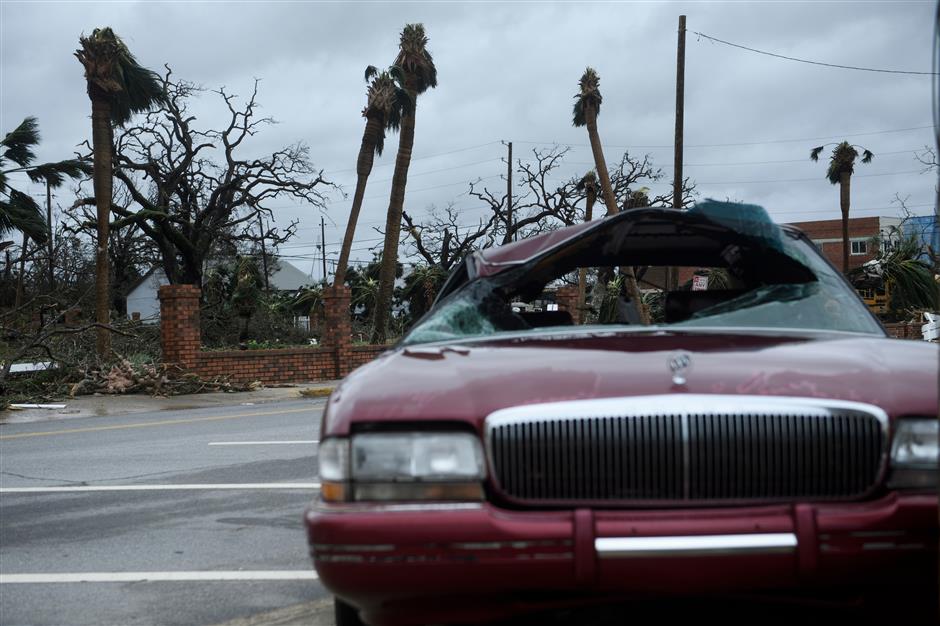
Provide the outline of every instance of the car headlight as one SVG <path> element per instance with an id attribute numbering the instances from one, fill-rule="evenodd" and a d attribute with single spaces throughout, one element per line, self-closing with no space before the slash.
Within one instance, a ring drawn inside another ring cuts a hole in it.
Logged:
<path id="1" fill-rule="evenodd" d="M 394 433 L 366 433 L 354 435 L 351 439 L 339 438 L 327 438 L 320 445 L 319 459 L 322 497 L 326 501 L 453 500 L 482 500 L 482 481 L 485 476 L 485 464 L 479 438 L 469 433 Z"/>
<path id="2" fill-rule="evenodd" d="M 891 460 L 892 472 L 888 485 L 892 488 L 935 488 L 937 484 L 938 456 L 938 420 L 934 418 L 908 418 L 898 420 L 891 451 Z"/>

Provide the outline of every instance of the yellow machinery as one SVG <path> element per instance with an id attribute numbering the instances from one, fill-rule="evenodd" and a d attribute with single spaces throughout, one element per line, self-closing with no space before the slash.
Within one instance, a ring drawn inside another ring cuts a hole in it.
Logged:
<path id="1" fill-rule="evenodd" d="M 856 289 L 864 302 L 875 315 L 887 313 L 890 296 L 890 291 L 889 287 L 886 283 L 883 287 L 861 287 Z"/>

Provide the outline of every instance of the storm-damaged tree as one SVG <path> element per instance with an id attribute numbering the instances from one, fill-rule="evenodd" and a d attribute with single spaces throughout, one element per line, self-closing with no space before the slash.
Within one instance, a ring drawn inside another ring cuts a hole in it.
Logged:
<path id="1" fill-rule="evenodd" d="M 357 161 L 357 183 L 338 263 L 334 277 L 334 286 L 343 285 L 350 253 L 368 179 L 373 167 L 374 156 L 382 154 L 387 130 L 397 131 L 400 125 L 403 113 L 410 112 L 410 100 L 408 95 L 391 74 L 386 71 L 380 72 L 373 66 L 367 66 L 365 73 L 365 80 L 370 82 L 367 93 L 367 104 L 361 115 L 367 120 Z"/>
<path id="2" fill-rule="evenodd" d="M 0 144 L 0 223 L 0 236 L 9 231 L 18 230 L 24 235 L 20 256 L 20 271 L 18 279 L 15 306 L 20 306 L 23 297 L 22 288 L 25 262 L 28 256 L 28 244 L 31 239 L 38 244 L 46 243 L 50 238 L 50 221 L 33 197 L 13 187 L 9 176 L 25 173 L 32 183 L 45 183 L 48 192 L 61 186 L 67 178 L 77 179 L 92 172 L 87 162 L 75 159 L 33 165 L 36 156 L 33 150 L 41 140 L 36 117 L 27 117 L 12 131 L 6 134 Z M 47 262 L 52 263 L 51 255 Z"/>
<path id="3" fill-rule="evenodd" d="M 407 242 L 415 253 L 428 265 L 438 267 L 445 275 L 472 250 L 492 246 L 495 233 L 493 227 L 499 216 L 494 213 L 487 219 L 480 219 L 477 224 L 466 226 L 459 225 L 460 212 L 450 203 L 442 212 L 432 206 L 421 224 L 416 224 L 408 212 L 403 212 L 405 227 L 403 242 Z"/>
<path id="4" fill-rule="evenodd" d="M 298 143 L 262 156 L 243 156 L 246 141 L 275 120 L 257 117 L 258 80 L 244 104 L 238 107 L 238 98 L 222 89 L 216 91 L 226 106 L 228 123 L 220 130 L 194 128 L 195 117 L 187 110 L 187 102 L 202 90 L 184 81 L 173 81 L 169 67 L 160 81 L 167 95 L 166 102 L 135 125 L 125 129 L 115 137 L 114 174 L 131 199 L 126 205 L 112 204 L 112 211 L 118 218 L 111 226 L 117 228 L 134 223 L 156 244 L 166 276 L 171 283 L 201 285 L 207 262 L 218 255 L 230 258 L 243 247 L 258 241 L 258 214 L 271 218 L 271 201 L 291 199 L 322 210 L 326 202 L 322 190 L 333 187 L 311 163 L 307 146 Z M 267 245 L 275 247 L 294 234 L 295 222 L 281 230 L 273 226 L 262 232 Z M 77 204 L 90 204 L 94 199 L 82 198 Z"/>
<path id="5" fill-rule="evenodd" d="M 580 90 L 575 96 L 575 103 L 573 107 L 573 124 L 578 127 L 586 126 L 588 133 L 596 168 L 600 181 L 602 196 L 609 216 L 618 213 L 618 208 L 610 181 L 597 126 L 597 119 L 602 101 L 602 96 L 599 89 L 599 77 L 595 70 L 587 67 L 579 82 Z M 637 310 L 641 323 L 645 325 L 649 325 L 649 317 L 642 302 L 633 267 L 623 266 L 620 271 L 624 276 L 623 286 L 633 305 Z"/>
<path id="6" fill-rule="evenodd" d="M 871 151 L 860 146 L 856 146 L 844 141 L 834 146 L 827 172 L 827 178 L 832 185 L 840 184 L 840 205 L 842 221 L 842 230 L 843 256 L 842 271 L 846 274 L 849 270 L 849 262 L 850 246 L 848 222 L 849 218 L 851 177 L 854 171 L 855 162 L 859 155 L 858 149 L 862 150 L 861 162 L 868 164 L 874 156 Z M 813 148 L 810 155 L 812 161 L 818 161 L 819 155 L 826 146 L 831 144 L 824 145 Z"/>
<path id="7" fill-rule="evenodd" d="M 573 177 L 558 185 L 554 183 L 570 148 L 555 146 L 548 149 L 533 149 L 531 157 L 518 159 L 515 164 L 516 169 L 513 211 L 515 218 L 511 226 L 507 227 L 505 216 L 506 207 L 504 191 L 494 192 L 485 186 L 481 188 L 478 181 L 470 182 L 468 195 L 482 202 L 497 219 L 492 223 L 493 245 L 501 245 L 561 227 L 568 226 L 586 221 L 586 204 L 591 188 L 582 185 L 580 178 Z M 618 207 L 629 207 L 634 192 L 660 182 L 664 177 L 662 170 L 654 166 L 648 155 L 638 159 L 625 152 L 618 163 L 607 173 L 611 183 L 615 202 Z M 672 196 L 670 192 L 649 196 L 649 205 L 656 207 L 672 206 Z M 687 179 L 683 183 L 683 206 L 692 204 L 696 192 L 694 183 Z M 595 178 L 591 197 L 596 201 L 600 190 Z"/>
<path id="8" fill-rule="evenodd" d="M 437 86 L 437 71 L 431 54 L 426 48 L 428 41 L 423 24 L 407 24 L 400 35 L 400 51 L 389 71 L 403 86 L 411 106 L 402 114 L 399 139 L 399 145 L 393 177 L 387 217 L 378 295 L 373 323 L 372 342 L 381 344 L 386 341 L 395 277 L 404 198 L 414 139 L 417 96 L 432 88 Z"/>
<path id="9" fill-rule="evenodd" d="M 74 53 L 84 68 L 88 94 L 92 107 L 93 185 L 97 211 L 96 288 L 97 349 L 98 357 L 105 360 L 110 354 L 110 335 L 105 327 L 110 322 L 110 304 L 108 256 L 107 247 L 112 199 L 112 170 L 113 126 L 122 126 L 130 120 L 133 114 L 150 110 L 165 100 L 163 88 L 157 74 L 139 65 L 124 43 L 109 27 L 94 30 L 90 37 L 80 36 L 80 48 Z"/>
<path id="10" fill-rule="evenodd" d="M 404 278 L 404 286 L 400 295 L 408 305 L 408 317 L 411 324 L 426 313 L 453 267 L 475 249 L 489 247 L 494 243 L 494 225 L 500 214 L 495 212 L 486 219 L 480 219 L 476 224 L 465 226 L 459 225 L 460 212 L 450 203 L 442 212 L 433 206 L 428 212 L 421 225 L 417 224 L 407 212 L 403 212 L 405 227 L 401 242 L 410 247 L 411 256 L 417 255 L 421 259 Z"/>

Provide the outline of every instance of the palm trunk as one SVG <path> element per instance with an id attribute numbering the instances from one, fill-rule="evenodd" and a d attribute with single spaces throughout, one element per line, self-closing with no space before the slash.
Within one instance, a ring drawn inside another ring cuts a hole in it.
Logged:
<path id="1" fill-rule="evenodd" d="M 849 256 L 850 252 L 849 229 L 850 187 L 851 174 L 843 171 L 840 175 L 840 205 L 842 217 L 843 262 L 842 267 L 843 273 L 849 272 Z"/>
<path id="2" fill-rule="evenodd" d="M 580 268 L 578 276 L 578 297 L 579 315 L 580 323 L 585 323 L 585 316 L 584 312 L 586 301 L 586 290 L 587 268 Z M 586 199 L 585 222 L 591 222 L 593 213 L 593 206 L 596 200 L 596 194 L 589 190 Z"/>
<path id="3" fill-rule="evenodd" d="M 112 198 L 112 132 L 110 114 L 110 105 L 105 98 L 91 94 L 92 106 L 93 144 L 93 182 L 97 212 L 96 283 L 96 321 L 106 326 L 110 324 L 109 269 L 108 254 L 109 223 Z M 103 361 L 109 359 L 111 352 L 111 339 L 109 329 L 99 326 L 96 331 L 96 346 L 98 358 Z"/>
<path id="4" fill-rule="evenodd" d="M 585 119 L 596 167 L 599 176 L 608 216 L 617 214 L 618 210 L 598 133 L 596 111 L 592 106 L 587 106 L 585 112 Z M 628 296 L 636 308 L 642 325 L 650 325 L 650 320 L 646 308 L 642 301 L 640 293 L 632 267 L 625 266 L 620 268 L 621 273 L 624 277 L 624 285 Z"/>
<path id="5" fill-rule="evenodd" d="M 399 138 L 399 145 L 393 177 L 386 226 L 378 295 L 377 295 L 372 336 L 372 343 L 382 344 L 386 342 L 396 270 L 404 198 L 414 139 L 417 92 L 408 85 L 406 90 L 414 106 L 411 112 L 402 117 Z"/>
<path id="6" fill-rule="evenodd" d="M 357 161 L 357 184 L 337 267 L 334 276 L 333 286 L 336 287 L 344 284 L 350 253 L 368 179 L 373 166 L 375 150 L 379 135 L 383 132 L 382 120 L 375 116 L 370 116 L 367 121 Z"/>

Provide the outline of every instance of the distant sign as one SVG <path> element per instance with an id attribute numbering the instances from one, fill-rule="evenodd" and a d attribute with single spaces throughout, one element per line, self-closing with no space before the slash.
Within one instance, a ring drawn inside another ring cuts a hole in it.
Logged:
<path id="1" fill-rule="evenodd" d="M 692 285 L 692 290 L 694 291 L 707 290 L 708 286 L 708 277 L 696 275 L 697 276 L 693 276 Z"/>

